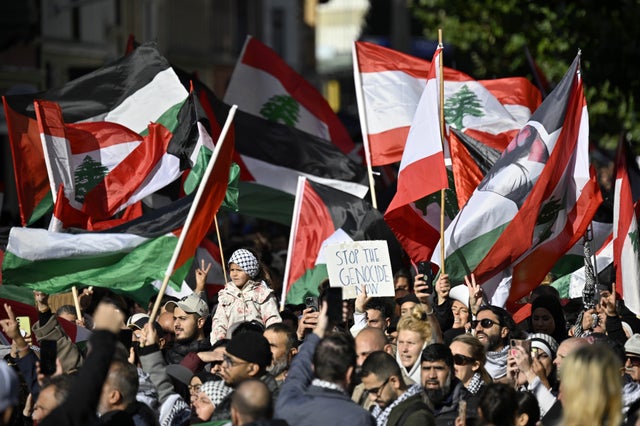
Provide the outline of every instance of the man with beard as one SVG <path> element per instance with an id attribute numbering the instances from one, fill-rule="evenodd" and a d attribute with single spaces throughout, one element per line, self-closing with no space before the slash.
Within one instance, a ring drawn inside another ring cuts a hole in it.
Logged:
<path id="1" fill-rule="evenodd" d="M 471 321 L 471 326 L 474 331 L 476 336 L 485 347 L 487 360 L 484 366 L 494 381 L 507 381 L 507 358 L 509 346 L 509 339 L 516 330 L 516 326 L 510 314 L 505 310 L 496 306 L 489 305 L 479 308 L 476 319 Z"/>
<path id="2" fill-rule="evenodd" d="M 426 403 L 432 410 L 436 425 L 454 425 L 458 415 L 459 403 L 464 400 L 467 404 L 466 416 L 468 420 L 477 418 L 477 410 L 480 394 L 472 395 L 455 376 L 453 356 L 449 347 L 441 343 L 434 343 L 426 347 L 421 354 L 421 377 Z"/>
<path id="3" fill-rule="evenodd" d="M 186 355 L 192 352 L 197 353 L 211 350 L 211 345 L 209 339 L 205 337 L 204 332 L 205 321 L 209 315 L 209 310 L 206 302 L 196 294 L 191 294 L 176 302 L 172 301 L 167 302 L 165 306 L 166 310 L 172 313 L 174 321 L 175 341 L 173 346 L 165 353 L 165 357 L 168 364 L 179 364 Z"/>
<path id="4" fill-rule="evenodd" d="M 371 412 L 379 426 L 389 426 L 404 425 L 408 426 L 417 425 L 429 426 L 435 424 L 429 407 L 422 400 L 421 393 L 421 387 L 418 383 L 407 387 L 399 366 L 394 357 L 382 351 L 378 351 L 369 355 L 362 366 L 361 377 L 366 393 L 375 406 Z"/>
<path id="5" fill-rule="evenodd" d="M 263 335 L 269 343 L 273 358 L 271 365 L 266 370 L 274 376 L 279 386 L 286 377 L 289 366 L 293 358 L 298 351 L 297 346 L 298 343 L 296 334 L 289 326 L 284 323 L 274 323 L 266 328 Z"/>
<path id="6" fill-rule="evenodd" d="M 262 334 L 252 331 L 246 331 L 233 336 L 226 347 L 222 367 L 220 374 L 226 385 L 235 389 L 241 382 L 247 379 L 259 379 L 267 386 L 273 397 L 273 401 L 277 400 L 278 386 L 274 377 L 266 371 L 272 362 L 272 355 L 269 343 Z M 231 419 L 231 393 L 216 406 L 211 420 Z"/>

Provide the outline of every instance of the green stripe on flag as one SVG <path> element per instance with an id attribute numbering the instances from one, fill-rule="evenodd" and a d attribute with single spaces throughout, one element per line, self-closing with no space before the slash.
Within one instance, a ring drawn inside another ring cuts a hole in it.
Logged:
<path id="1" fill-rule="evenodd" d="M 155 122 L 161 124 L 173 133 L 179 125 L 178 116 L 180 110 L 185 103 L 186 99 L 178 103 L 177 103 L 167 110 L 160 115 Z M 139 133 L 142 137 L 148 135 L 148 126 L 144 130 Z"/>
<path id="2" fill-rule="evenodd" d="M 51 211 L 53 207 L 53 199 L 50 190 L 43 199 L 35 207 L 29 220 L 27 225 L 31 225 L 35 223 L 39 219 L 43 217 L 43 216 Z"/>
<path id="3" fill-rule="evenodd" d="M 287 294 L 286 299 L 286 304 L 303 304 L 307 296 L 319 296 L 319 291 L 318 287 L 321 281 L 328 278 L 328 274 L 326 264 L 320 264 L 308 270 L 295 282 L 291 286 Z"/>
<path id="4" fill-rule="evenodd" d="M 254 182 L 248 182 L 240 181 L 238 186 L 239 192 L 238 206 L 241 214 L 278 223 L 287 226 L 291 225 L 295 196 Z"/>
<path id="5" fill-rule="evenodd" d="M 9 285 L 4 283 L 0 287 L 0 298 L 8 299 L 30 305 L 33 305 L 34 301 L 33 290 L 25 287 L 21 287 L 13 285 Z"/>
<path id="6" fill-rule="evenodd" d="M 162 281 L 168 264 L 178 239 L 171 234 L 148 240 L 132 249 L 124 251 L 107 251 L 112 234 L 103 234 L 105 241 L 100 246 L 103 252 L 84 253 L 80 250 L 74 255 L 62 257 L 55 252 L 55 246 L 48 247 L 50 256 L 43 256 L 38 259 L 22 257 L 11 251 L 13 234 L 12 232 L 3 263 L 3 283 L 42 291 L 51 294 L 69 290 L 74 285 L 79 284 L 107 288 L 126 295 L 141 303 L 147 303 L 158 291 L 150 284 L 156 280 Z M 190 266 L 190 261 L 173 274 L 169 283 L 178 292 Z M 73 237 L 81 238 L 86 234 L 81 234 Z M 25 234 L 24 239 L 34 235 Z"/>
<path id="7" fill-rule="evenodd" d="M 460 283 L 464 282 L 464 276 L 472 272 L 485 256 L 487 251 L 487 247 L 491 247 L 499 237 L 510 222 L 504 224 L 471 240 L 462 247 L 447 255 L 445 266 L 446 273 L 449 274 L 449 280 L 453 283 Z"/>

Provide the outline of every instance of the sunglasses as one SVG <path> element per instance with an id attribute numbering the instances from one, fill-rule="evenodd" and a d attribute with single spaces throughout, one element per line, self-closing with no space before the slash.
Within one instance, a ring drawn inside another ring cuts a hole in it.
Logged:
<path id="1" fill-rule="evenodd" d="M 455 365 L 463 366 L 474 362 L 476 361 L 472 358 L 461 354 L 454 354 L 453 356 L 453 360 Z"/>
<path id="2" fill-rule="evenodd" d="M 365 390 L 365 392 L 366 392 L 371 395 L 376 395 L 376 397 L 379 397 L 380 395 L 380 391 L 386 386 L 389 381 L 390 377 L 389 377 L 379 386 L 378 387 Z"/>
<path id="3" fill-rule="evenodd" d="M 500 326 L 501 324 L 500 323 L 495 321 L 488 318 L 484 318 L 486 319 L 478 320 L 473 320 L 470 322 L 471 326 L 473 329 L 477 328 L 478 324 L 483 328 L 486 329 L 490 328 L 494 325 L 496 325 Z"/>
<path id="4" fill-rule="evenodd" d="M 630 366 L 633 367 L 640 367 L 640 357 L 628 356 L 625 358 L 630 362 Z"/>

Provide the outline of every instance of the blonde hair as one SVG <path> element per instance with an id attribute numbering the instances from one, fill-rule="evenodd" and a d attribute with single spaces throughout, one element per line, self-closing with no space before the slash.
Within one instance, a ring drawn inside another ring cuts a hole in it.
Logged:
<path id="1" fill-rule="evenodd" d="M 412 331 L 418 333 L 425 342 L 430 342 L 432 337 L 432 332 L 430 324 L 426 319 L 427 315 L 420 305 L 416 305 L 412 310 L 410 315 L 406 315 L 400 318 L 397 327 L 398 332 L 405 330 Z"/>
<path id="2" fill-rule="evenodd" d="M 477 371 L 480 375 L 485 384 L 489 384 L 493 382 L 493 379 L 484 366 L 486 362 L 486 354 L 484 345 L 479 341 L 477 337 L 467 334 L 463 334 L 455 337 L 451 342 L 459 342 L 464 344 L 468 346 L 470 350 L 471 356 L 474 360 L 479 362 L 480 366 Z"/>
<path id="3" fill-rule="evenodd" d="M 622 418 L 622 378 L 621 373 L 622 363 L 611 349 L 602 343 L 596 343 L 592 345 L 583 346 L 570 353 L 564 360 L 560 369 L 560 388 L 562 396 L 563 414 L 563 426 L 596 426 L 605 425 L 612 426 L 621 424 Z"/>

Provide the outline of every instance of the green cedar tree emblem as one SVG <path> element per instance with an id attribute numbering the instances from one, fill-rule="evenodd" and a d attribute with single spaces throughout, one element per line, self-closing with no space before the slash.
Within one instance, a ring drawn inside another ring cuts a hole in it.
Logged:
<path id="1" fill-rule="evenodd" d="M 456 129 L 461 130 L 464 128 L 463 123 L 463 118 L 467 115 L 478 117 L 484 116 L 480 101 L 473 91 L 472 92 L 466 84 L 452 96 L 446 99 L 444 107 L 446 121 Z"/>
<path id="2" fill-rule="evenodd" d="M 640 241 L 638 228 L 634 231 L 628 234 L 633 246 L 633 249 L 635 253 L 639 252 Z"/>
<path id="3" fill-rule="evenodd" d="M 108 173 L 108 168 L 102 165 L 100 162 L 96 161 L 87 155 L 83 160 L 79 167 L 74 171 L 74 180 L 76 191 L 75 199 L 79 202 L 83 204 L 85 195 L 101 182 Z"/>
<path id="4" fill-rule="evenodd" d="M 277 122 L 293 127 L 298 122 L 300 113 L 300 107 L 297 101 L 292 97 L 288 95 L 275 95 L 270 98 L 262 107 L 260 110 L 260 114 L 266 119 L 270 121 Z"/>

